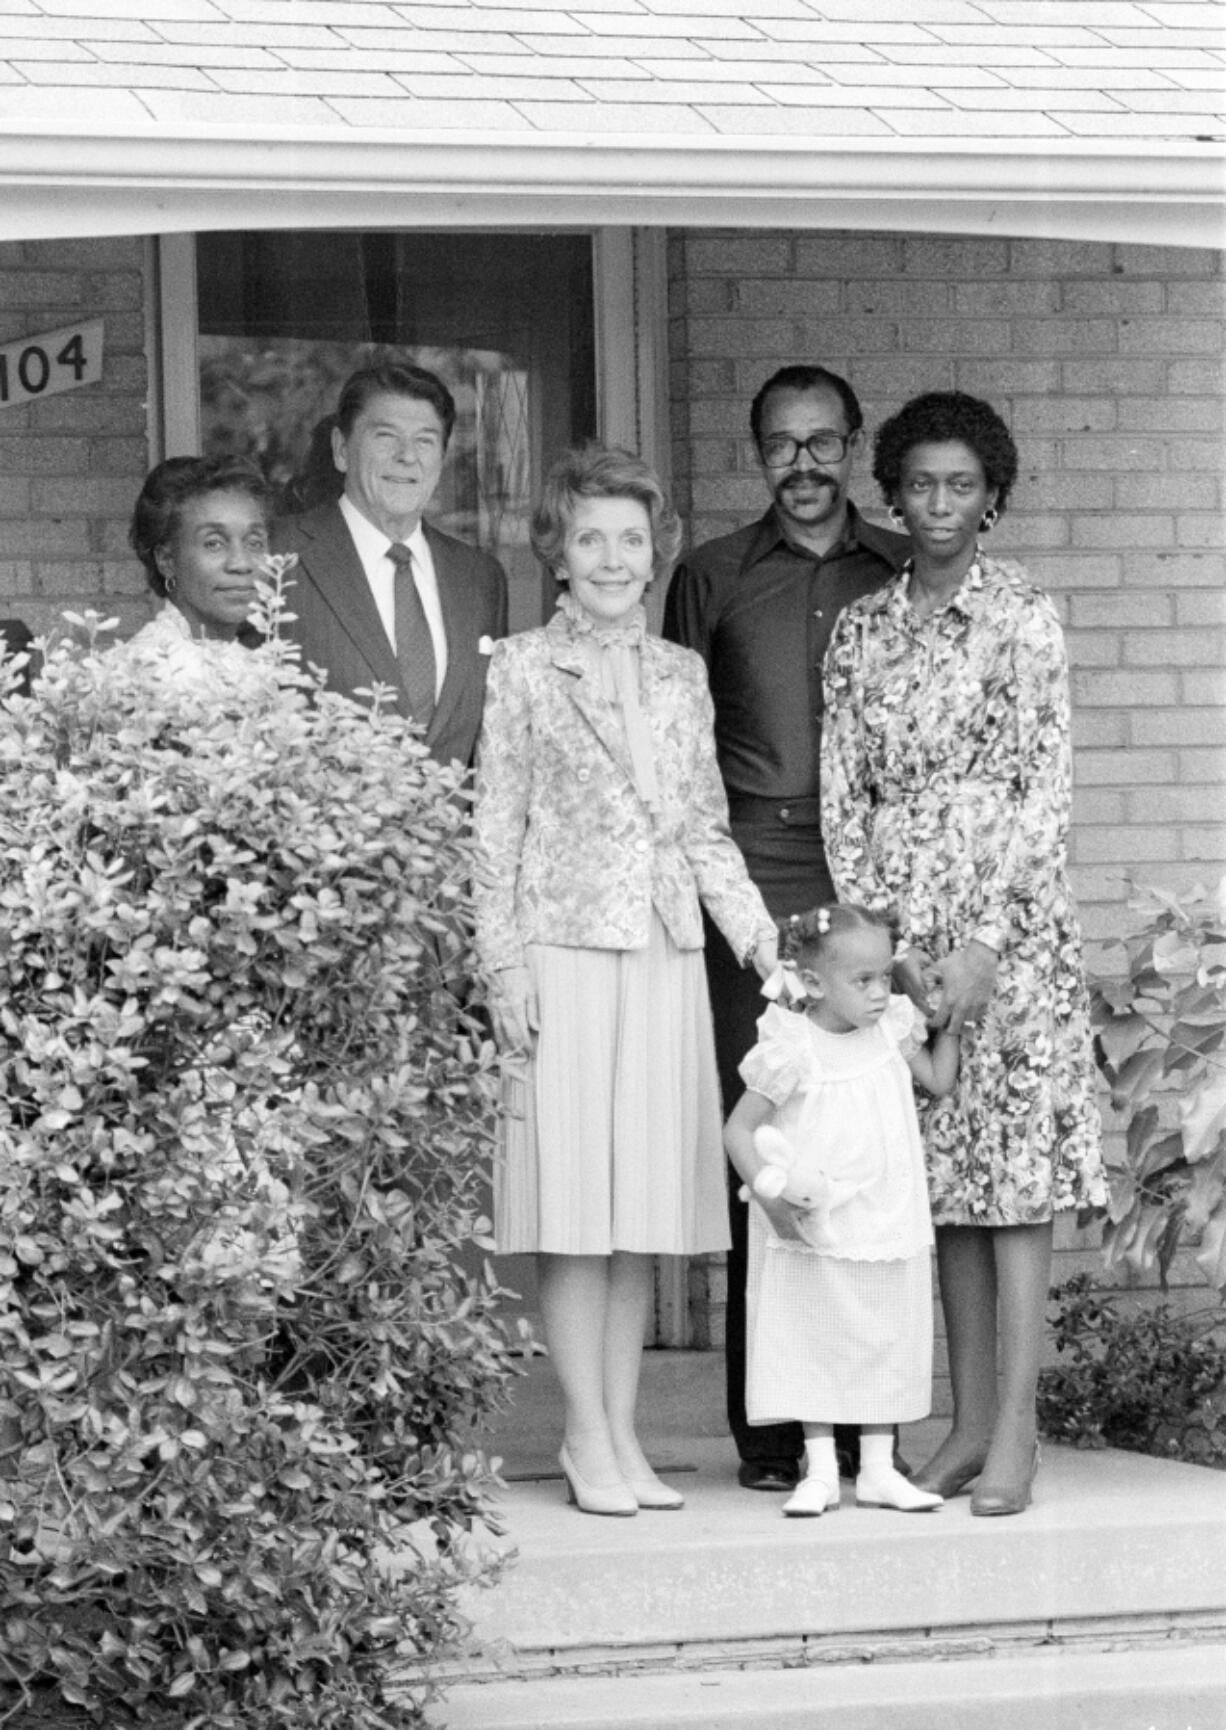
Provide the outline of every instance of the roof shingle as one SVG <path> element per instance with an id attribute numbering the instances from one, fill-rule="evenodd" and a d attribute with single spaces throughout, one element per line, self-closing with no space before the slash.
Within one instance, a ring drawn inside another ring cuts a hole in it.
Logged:
<path id="1" fill-rule="evenodd" d="M 817 152 L 852 136 L 958 135 L 1019 143 L 1038 138 L 1104 141 L 1136 135 L 1181 145 L 1226 138 L 1226 33 L 1218 0 L 756 0 L 454 0 L 0 0 L 0 128 L 24 124 L 58 87 L 72 125 L 135 123 L 231 127 L 383 128 L 558 135 L 586 144 L 603 136 L 805 138 Z"/>

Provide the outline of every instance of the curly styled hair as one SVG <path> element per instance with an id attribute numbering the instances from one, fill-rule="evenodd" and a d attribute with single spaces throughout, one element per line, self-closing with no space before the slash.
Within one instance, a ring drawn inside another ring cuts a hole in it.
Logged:
<path id="1" fill-rule="evenodd" d="M 852 903 L 830 903 L 817 906 L 804 913 L 793 915 L 780 922 L 779 959 L 803 967 L 810 967 L 819 959 L 824 947 L 837 937 L 859 929 L 870 928 L 881 929 L 893 939 L 894 929 L 892 920 L 886 914 Z"/>
<path id="2" fill-rule="evenodd" d="M 667 572 L 675 559 L 681 543 L 681 523 L 654 472 L 644 461 L 619 447 L 607 447 L 595 442 L 565 452 L 550 469 L 531 523 L 530 540 L 535 555 L 560 584 L 567 582 L 562 566 L 565 540 L 580 499 L 633 499 L 643 506 L 650 521 L 653 580 Z"/>
<path id="3" fill-rule="evenodd" d="M 166 582 L 158 565 L 157 554 L 175 539 L 184 507 L 193 500 L 214 493 L 237 493 L 247 495 L 263 506 L 266 516 L 271 513 L 272 490 L 261 471 L 248 461 L 231 457 L 185 457 L 168 458 L 151 470 L 137 499 L 129 529 L 129 543 L 145 570 L 147 582 L 154 595 L 166 597 Z"/>
<path id="4" fill-rule="evenodd" d="M 911 449 L 921 443 L 960 442 L 973 451 L 980 461 L 988 487 L 996 491 L 995 508 L 1002 513 L 1018 472 L 1018 452 L 1004 419 L 987 402 L 962 392 L 929 392 L 911 399 L 878 429 L 875 440 L 872 471 L 888 504 L 897 502 L 904 460 Z"/>

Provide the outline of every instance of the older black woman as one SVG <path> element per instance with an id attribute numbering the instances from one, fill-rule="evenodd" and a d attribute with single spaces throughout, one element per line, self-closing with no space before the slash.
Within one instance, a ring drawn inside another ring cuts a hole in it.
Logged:
<path id="1" fill-rule="evenodd" d="M 1077 923 L 1064 871 L 1070 799 L 1069 716 L 1065 654 L 1055 609 L 1017 564 L 988 557 L 980 543 L 1002 513 L 1017 472 L 1017 448 L 992 406 L 962 393 L 928 393 L 907 403 L 877 434 L 873 471 L 896 520 L 912 537 L 912 561 L 892 584 L 843 612 L 826 661 L 827 717 L 823 751 L 823 830 L 839 895 L 890 910 L 912 950 L 903 965 L 913 996 L 930 999 L 932 1021 L 962 1034 L 962 1069 L 954 1093 L 925 1107 L 925 1143 L 954 1400 L 954 1427 L 915 1481 L 947 1498 L 973 1485 L 973 1514 L 1018 1514 L 1029 1504 L 1038 1458 L 1035 1399 L 1048 1289 L 1054 1214 L 1106 1200 L 1088 1014 Z"/>
<path id="2" fill-rule="evenodd" d="M 239 642 L 256 594 L 256 580 L 270 552 L 269 490 L 260 472 L 248 463 L 228 458 L 180 457 L 168 459 L 152 469 L 137 500 L 129 533 L 130 544 L 143 565 L 151 591 L 165 603 L 155 617 L 135 635 L 126 648 L 182 685 L 201 688 L 207 694 L 262 681 L 268 674 Z"/>

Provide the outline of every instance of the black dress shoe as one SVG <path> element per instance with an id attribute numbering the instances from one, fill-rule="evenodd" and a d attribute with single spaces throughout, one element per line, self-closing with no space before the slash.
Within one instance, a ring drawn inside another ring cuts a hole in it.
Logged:
<path id="1" fill-rule="evenodd" d="M 834 1429 L 834 1438 L 838 1470 L 841 1478 L 854 1478 L 858 1475 L 860 1458 L 860 1427 L 855 1425 L 835 1424 Z"/>
<path id="2" fill-rule="evenodd" d="M 799 1463 L 759 1462 L 742 1460 L 738 1468 L 737 1479 L 740 1486 L 746 1489 L 769 1492 L 789 1492 L 797 1486 L 800 1474 Z"/>

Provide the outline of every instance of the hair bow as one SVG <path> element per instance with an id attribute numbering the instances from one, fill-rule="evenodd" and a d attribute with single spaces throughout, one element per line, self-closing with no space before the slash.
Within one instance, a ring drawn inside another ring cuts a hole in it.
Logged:
<path id="1" fill-rule="evenodd" d="M 761 987 L 761 995 L 786 1007 L 803 1001 L 810 995 L 794 963 L 785 961 L 778 963 Z"/>

